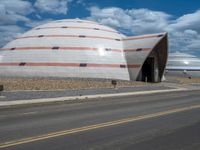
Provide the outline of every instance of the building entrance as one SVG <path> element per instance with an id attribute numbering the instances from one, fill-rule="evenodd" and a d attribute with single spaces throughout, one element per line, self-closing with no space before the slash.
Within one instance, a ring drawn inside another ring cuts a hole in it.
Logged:
<path id="1" fill-rule="evenodd" d="M 154 80 L 155 76 L 154 74 L 155 70 L 155 66 L 154 68 L 155 61 L 154 57 L 148 57 L 144 63 L 142 67 L 142 71 L 141 69 L 142 73 L 142 81 L 149 82 L 154 82 L 155 78 Z"/>

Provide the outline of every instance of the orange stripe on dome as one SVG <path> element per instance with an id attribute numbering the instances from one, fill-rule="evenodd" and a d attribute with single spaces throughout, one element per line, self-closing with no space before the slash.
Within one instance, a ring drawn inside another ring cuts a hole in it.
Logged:
<path id="1" fill-rule="evenodd" d="M 36 36 L 25 36 L 15 38 L 17 39 L 32 38 L 44 38 L 53 37 L 51 38 L 56 37 L 64 37 L 69 38 L 67 37 L 71 38 L 69 37 L 74 38 L 92 38 L 96 39 L 94 38 L 99 39 L 105 39 L 110 40 L 121 41 L 121 39 L 114 38 L 108 37 L 93 36 L 79 35 L 38 35 Z"/>
<path id="2" fill-rule="evenodd" d="M 19 66 L 19 63 L 17 62 L 8 62 L 4 63 L 0 63 L 0 66 Z"/>
<path id="3" fill-rule="evenodd" d="M 53 47 L 16 47 L 14 48 L 1 48 L 0 50 L 11 50 L 9 51 L 16 50 L 51 50 L 55 48 Z M 60 46 L 56 47 L 56 49 L 63 50 L 83 50 L 94 51 L 98 51 L 99 49 L 100 48 L 90 47 L 58 47 Z M 104 48 L 105 51 L 118 52 L 124 52 L 120 49 L 115 49 L 109 48 L 109 50 L 105 50 L 108 48 Z"/>
<path id="4" fill-rule="evenodd" d="M 142 65 L 138 64 L 129 64 L 128 63 L 127 68 L 138 68 Z"/>
<path id="5" fill-rule="evenodd" d="M 135 49 L 125 49 L 122 51 L 127 52 L 140 51 L 148 51 L 152 49 L 153 48 L 139 48 Z"/>
<path id="6" fill-rule="evenodd" d="M 87 63 L 58 63 L 52 62 L 54 63 L 44 62 L 6 62 L 4 63 L 0 63 L 0 66 L 34 66 L 43 67 L 41 66 L 46 67 L 50 66 L 53 67 L 81 67 L 81 64 L 84 64 L 84 67 L 89 67 L 106 68 L 138 68 L 142 65 L 138 64 L 127 64 L 129 65 L 123 64 L 103 64 Z M 123 66 L 125 67 L 120 67 Z"/>
<path id="7" fill-rule="evenodd" d="M 60 23 L 65 22 L 78 23 L 87 23 L 89 24 L 102 25 L 95 22 L 82 20 L 73 20 L 75 21 L 69 20 L 57 20 L 59 21 L 54 21 L 49 23 Z"/>
<path id="8" fill-rule="evenodd" d="M 116 31 L 114 31 L 106 29 L 99 28 L 93 27 L 95 28 L 87 27 L 81 27 L 67 26 L 56 26 L 58 27 L 54 26 L 56 27 L 41 27 L 35 28 L 35 30 L 46 29 L 62 28 L 66 28 L 67 30 L 67 28 L 76 29 L 85 29 L 96 30 L 99 31 L 97 30 L 104 31 L 114 33 L 119 33 Z"/>
<path id="9" fill-rule="evenodd" d="M 18 47 L 4 48 L 0 48 L 0 50 L 11 50 L 9 51 L 16 50 L 50 50 L 54 49 L 53 45 L 52 47 Z M 147 51 L 151 50 L 153 48 L 143 48 L 131 49 L 127 49 L 121 50 L 123 49 L 118 49 L 106 48 L 107 47 L 103 48 L 105 50 L 103 51 L 119 52 L 132 52 Z M 99 48 L 91 47 L 62 47 L 56 46 L 56 49 L 63 50 L 75 50 L 80 51 L 78 50 L 93 51 L 99 51 Z"/>
<path id="10" fill-rule="evenodd" d="M 163 36 L 163 34 L 158 34 L 160 35 L 154 35 L 140 36 L 132 37 L 124 38 L 123 41 L 134 40 L 142 39 L 149 38 L 157 38 Z"/>

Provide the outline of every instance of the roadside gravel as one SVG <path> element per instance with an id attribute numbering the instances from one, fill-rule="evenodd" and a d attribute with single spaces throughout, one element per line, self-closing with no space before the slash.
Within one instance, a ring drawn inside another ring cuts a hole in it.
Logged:
<path id="1" fill-rule="evenodd" d="M 111 80 L 102 80 L 96 79 L 98 80 L 92 79 L 56 79 L 38 78 L 0 78 L 0 85 L 3 85 L 5 91 L 22 90 L 49 90 L 68 89 L 81 89 L 100 88 L 110 88 L 114 87 L 111 85 Z M 117 87 L 136 86 L 146 85 L 150 83 L 148 83 L 133 81 L 118 81 L 117 83 Z"/>

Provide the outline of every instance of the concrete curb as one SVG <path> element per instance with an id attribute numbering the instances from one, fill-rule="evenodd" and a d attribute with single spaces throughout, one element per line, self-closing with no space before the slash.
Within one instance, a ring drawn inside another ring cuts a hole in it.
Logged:
<path id="1" fill-rule="evenodd" d="M 159 90 L 145 91 L 129 92 L 123 93 L 105 94 L 92 95 L 78 96 L 63 97 L 51 98 L 33 99 L 28 100 L 24 100 L 6 101 L 1 101 L 0 103 L 0 107 L 5 107 L 16 106 L 30 104 L 39 104 L 46 103 L 61 102 L 75 100 L 93 99 L 98 98 L 103 98 L 116 97 L 125 96 L 142 95 L 150 94 L 163 93 L 170 92 L 181 91 L 188 90 L 185 88 L 179 88 L 177 89 L 173 89 Z"/>

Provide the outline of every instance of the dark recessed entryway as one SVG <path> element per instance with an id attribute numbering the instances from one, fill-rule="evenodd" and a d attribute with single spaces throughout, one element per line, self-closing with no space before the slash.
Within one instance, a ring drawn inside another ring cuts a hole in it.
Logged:
<path id="1" fill-rule="evenodd" d="M 142 71 L 141 69 L 142 73 L 142 81 L 150 82 L 154 82 L 154 71 L 155 73 L 154 65 L 155 61 L 154 57 L 148 57 L 144 63 L 142 67 Z"/>

